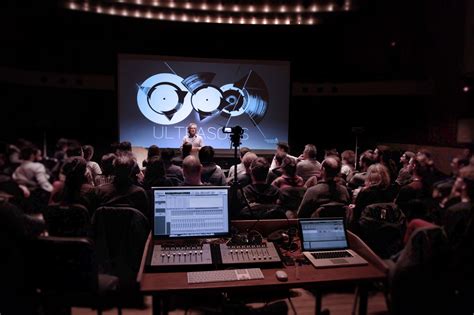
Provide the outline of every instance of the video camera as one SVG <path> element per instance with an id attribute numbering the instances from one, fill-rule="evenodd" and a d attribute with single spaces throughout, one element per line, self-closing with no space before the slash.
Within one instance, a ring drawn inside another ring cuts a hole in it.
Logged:
<path id="1" fill-rule="evenodd" d="M 223 127 L 222 129 L 223 133 L 227 133 L 235 135 L 242 135 L 244 132 L 243 128 L 239 126 L 234 126 L 236 127 Z"/>

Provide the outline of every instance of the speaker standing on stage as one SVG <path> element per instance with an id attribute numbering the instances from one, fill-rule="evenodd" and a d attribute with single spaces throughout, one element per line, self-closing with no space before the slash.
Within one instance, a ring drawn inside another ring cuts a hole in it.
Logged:
<path id="1" fill-rule="evenodd" d="M 187 128 L 188 132 L 188 134 L 187 135 L 183 137 L 183 141 L 181 146 L 187 142 L 191 143 L 192 145 L 192 152 L 194 152 L 199 151 L 199 150 L 204 144 L 203 138 L 199 135 L 197 133 L 197 125 L 194 123 L 190 123 Z"/>

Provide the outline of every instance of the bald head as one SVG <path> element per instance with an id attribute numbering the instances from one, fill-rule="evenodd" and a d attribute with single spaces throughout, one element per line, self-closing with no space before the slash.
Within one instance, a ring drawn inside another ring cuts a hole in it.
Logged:
<path id="1" fill-rule="evenodd" d="M 325 179 L 332 179 L 336 177 L 340 172 L 341 166 L 339 162 L 336 158 L 331 157 L 327 157 L 323 162 L 322 164 L 323 176 Z"/>
<path id="2" fill-rule="evenodd" d="M 192 155 L 188 155 L 183 161 L 183 173 L 185 181 L 185 184 L 194 185 L 201 185 L 201 170 L 202 166 L 200 161 L 197 156 Z"/>

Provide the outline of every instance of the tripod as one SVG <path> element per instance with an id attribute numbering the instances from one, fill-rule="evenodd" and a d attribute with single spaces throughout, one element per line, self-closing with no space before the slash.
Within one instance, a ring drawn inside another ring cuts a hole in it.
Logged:
<path id="1" fill-rule="evenodd" d="M 243 191 L 243 188 L 238 179 L 237 167 L 239 159 L 238 156 L 238 148 L 241 144 L 241 139 L 243 136 L 243 132 L 244 132 L 243 128 L 239 126 L 236 126 L 232 128 L 225 128 L 223 129 L 225 133 L 230 133 L 230 137 L 231 143 L 234 149 L 234 164 L 233 162 L 234 170 L 234 178 L 231 184 L 231 190 L 233 195 L 237 197 L 238 196 L 237 192 L 240 192 L 240 195 L 244 202 L 246 206 L 249 210 L 251 215 L 253 215 L 251 207 Z"/>

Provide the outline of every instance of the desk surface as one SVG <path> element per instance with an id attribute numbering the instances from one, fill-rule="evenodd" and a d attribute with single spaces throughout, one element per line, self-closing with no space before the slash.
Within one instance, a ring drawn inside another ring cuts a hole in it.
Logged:
<path id="1" fill-rule="evenodd" d="M 150 294 L 169 294 L 187 292 L 197 290 L 204 291 L 202 290 L 243 291 L 250 289 L 269 288 L 276 289 L 302 287 L 312 287 L 329 285 L 348 284 L 360 284 L 365 282 L 384 279 L 386 275 L 386 269 L 382 261 L 359 239 L 355 236 L 349 234 L 349 240 L 352 249 L 356 251 L 370 263 L 367 265 L 361 266 L 341 267 L 317 269 L 310 265 L 294 266 L 290 266 L 278 268 L 261 268 L 265 279 L 238 281 L 194 284 L 187 284 L 187 271 L 177 272 L 169 272 L 153 273 L 145 272 L 144 268 L 148 247 L 151 243 L 151 238 L 147 241 L 138 278 L 142 292 Z M 281 282 L 276 279 L 275 272 L 278 270 L 284 270 L 288 275 L 288 282 Z M 288 224 L 287 220 L 269 220 L 268 225 Z M 242 226 L 248 225 L 248 222 L 243 222 Z M 239 225 L 239 222 L 233 222 L 233 225 Z"/>

